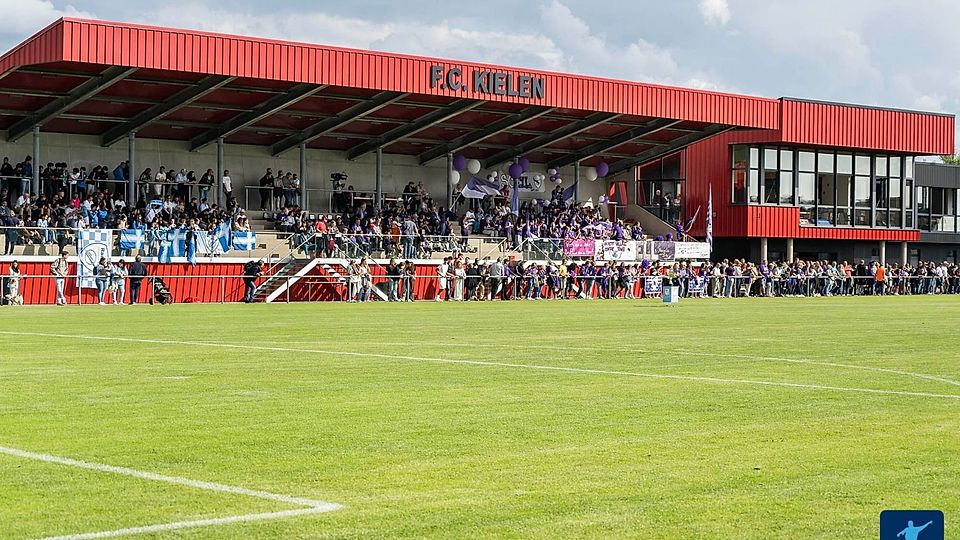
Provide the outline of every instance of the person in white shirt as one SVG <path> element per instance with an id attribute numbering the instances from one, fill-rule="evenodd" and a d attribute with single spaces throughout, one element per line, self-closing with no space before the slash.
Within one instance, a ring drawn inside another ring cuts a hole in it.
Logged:
<path id="1" fill-rule="evenodd" d="M 167 182 L 167 175 L 165 167 L 161 166 L 158 171 L 154 178 L 155 182 L 152 187 L 153 193 L 158 197 L 162 195 L 163 183 Z"/>
<path id="2" fill-rule="evenodd" d="M 226 200 L 229 201 L 232 197 L 232 181 L 229 175 L 229 170 L 224 170 L 224 174 L 221 180 Z"/>
<path id="3" fill-rule="evenodd" d="M 439 302 L 441 299 L 442 292 L 447 291 L 448 283 L 448 276 L 450 273 L 450 263 L 449 265 L 450 258 L 446 256 L 441 264 L 437 267 L 438 281 L 438 285 L 437 294 L 435 300 Z"/>

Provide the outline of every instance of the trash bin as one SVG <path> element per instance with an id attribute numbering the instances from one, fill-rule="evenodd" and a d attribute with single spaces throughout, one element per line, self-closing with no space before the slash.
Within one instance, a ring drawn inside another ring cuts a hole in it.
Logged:
<path id="1" fill-rule="evenodd" d="M 663 286 L 663 303 L 678 303 L 680 298 L 679 286 L 674 286 Z"/>

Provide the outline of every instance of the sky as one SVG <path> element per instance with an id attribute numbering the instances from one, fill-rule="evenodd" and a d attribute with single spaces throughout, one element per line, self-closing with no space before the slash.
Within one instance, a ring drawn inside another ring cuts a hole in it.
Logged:
<path id="1" fill-rule="evenodd" d="M 785 96 L 954 113 L 960 110 L 960 63 L 954 59 L 960 48 L 960 32 L 955 32 L 955 21 L 960 19 L 960 0 L 491 0 L 465 2 L 450 0 L 335 0 L 233 0 L 229 2 L 200 0 L 128 1 L 104 0 L 0 0 L 0 50 L 6 51 L 61 15 L 214 31 L 500 64 L 775 97 Z"/>

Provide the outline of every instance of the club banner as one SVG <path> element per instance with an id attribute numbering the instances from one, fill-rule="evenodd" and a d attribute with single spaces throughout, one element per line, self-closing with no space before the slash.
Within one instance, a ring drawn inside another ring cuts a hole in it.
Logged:
<path id="1" fill-rule="evenodd" d="M 670 261 L 675 260 L 675 242 L 655 241 L 653 244 L 653 260 Z"/>
<path id="2" fill-rule="evenodd" d="M 662 277 L 658 276 L 648 276 L 644 278 L 644 293 L 648 296 L 662 295 Z"/>
<path id="3" fill-rule="evenodd" d="M 595 256 L 596 244 L 596 240 L 586 239 L 565 239 L 563 246 L 564 255 L 568 257 L 591 257 Z"/>
<path id="4" fill-rule="evenodd" d="M 692 295 L 705 293 L 706 289 L 706 281 L 705 277 L 695 276 L 689 279 L 688 292 Z"/>
<path id="5" fill-rule="evenodd" d="M 95 269 L 101 257 L 110 262 L 113 243 L 113 235 L 111 230 L 101 230 L 78 230 L 78 247 L 77 284 L 78 288 L 96 288 L 96 280 Z"/>
<path id="6" fill-rule="evenodd" d="M 676 260 L 689 259 L 706 260 L 710 258 L 710 245 L 704 242 L 674 242 L 674 256 Z"/>
<path id="7" fill-rule="evenodd" d="M 606 261 L 635 261 L 637 258 L 637 246 L 635 241 L 602 240 L 596 242 L 596 259 Z"/>

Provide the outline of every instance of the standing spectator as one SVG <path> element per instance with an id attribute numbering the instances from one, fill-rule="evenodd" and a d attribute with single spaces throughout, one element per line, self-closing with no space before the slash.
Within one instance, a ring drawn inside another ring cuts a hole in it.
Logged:
<path id="1" fill-rule="evenodd" d="M 259 184 L 260 210 L 265 211 L 269 210 L 272 189 L 274 184 L 274 177 L 271 168 L 267 168 L 265 174 L 260 179 Z"/>
<path id="2" fill-rule="evenodd" d="M 388 287 L 388 302 L 394 302 L 398 300 L 397 295 L 398 288 L 402 273 L 402 268 L 397 263 L 395 259 L 391 258 L 386 268 L 386 274 L 388 279 L 387 283 Z"/>
<path id="3" fill-rule="evenodd" d="M 156 174 L 154 178 L 154 183 L 152 187 L 152 192 L 155 197 L 162 198 L 163 186 L 167 181 L 167 175 L 165 167 L 161 166 Z"/>
<path id="4" fill-rule="evenodd" d="M 105 300 L 107 290 L 111 272 L 112 269 L 109 262 L 103 257 L 101 257 L 94 269 L 96 287 L 98 292 L 98 301 L 99 305 L 106 305 Z"/>
<path id="5" fill-rule="evenodd" d="M 138 254 L 128 270 L 128 274 L 130 278 L 130 304 L 132 305 L 136 304 L 139 299 L 140 290 L 143 279 L 148 274 L 146 266 L 142 262 L 142 257 Z"/>
<path id="6" fill-rule="evenodd" d="M 212 169 L 208 169 L 201 177 L 199 183 L 199 196 L 202 201 L 209 201 L 209 193 L 215 182 L 215 176 Z"/>
<path id="7" fill-rule="evenodd" d="M 244 265 L 243 272 L 243 279 L 245 287 L 244 303 L 253 303 L 256 289 L 256 280 L 263 275 L 262 266 L 262 261 L 249 261 Z"/>
<path id="8" fill-rule="evenodd" d="M 14 260 L 8 270 L 7 283 L 7 299 L 9 304 L 18 305 L 22 305 L 22 297 L 20 294 L 20 283 L 22 278 L 18 261 Z"/>
<path id="9" fill-rule="evenodd" d="M 66 251 L 62 251 L 60 255 L 56 260 L 52 262 L 50 267 L 51 273 L 54 276 L 56 289 L 56 305 L 61 306 L 66 305 L 66 301 L 64 293 L 65 284 L 65 280 L 69 270 Z"/>
<path id="10" fill-rule="evenodd" d="M 20 225 L 20 221 L 11 209 L 8 213 L 0 222 L 5 227 L 6 227 L 4 231 L 5 243 L 4 255 L 14 255 L 14 250 L 19 240 L 19 235 L 18 228 Z"/>
<path id="11" fill-rule="evenodd" d="M 232 188 L 232 182 L 231 178 L 229 174 L 229 170 L 224 170 L 223 176 L 221 180 L 222 185 L 225 197 L 225 201 L 229 202 L 232 198 L 233 189 Z"/>
<path id="12" fill-rule="evenodd" d="M 403 301 L 408 302 L 412 302 L 415 300 L 414 291 L 414 285 L 416 277 L 416 268 L 412 261 L 407 260 L 404 264 L 403 275 Z"/>
<path id="13" fill-rule="evenodd" d="M 113 305 L 120 305 L 124 303 L 126 276 L 127 278 L 127 271 L 124 260 L 121 259 L 113 268 L 111 275 L 111 282 L 110 287 L 113 297 Z"/>

